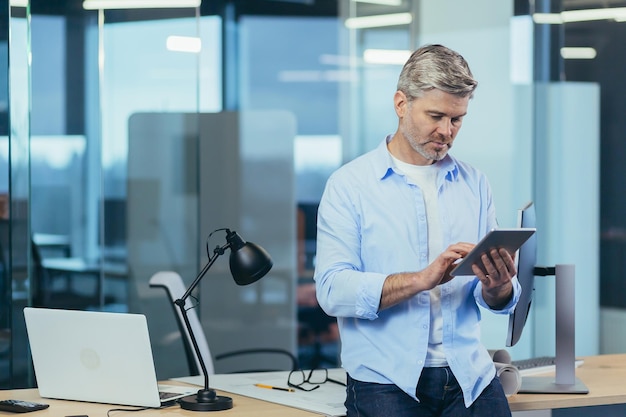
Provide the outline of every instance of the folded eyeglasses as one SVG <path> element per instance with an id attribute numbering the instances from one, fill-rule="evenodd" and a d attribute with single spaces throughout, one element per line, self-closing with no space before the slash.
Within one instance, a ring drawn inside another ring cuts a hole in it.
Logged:
<path id="1" fill-rule="evenodd" d="M 319 388 L 322 383 L 330 382 L 344 386 L 347 385 L 343 382 L 328 377 L 328 369 L 312 369 L 308 371 L 300 370 L 294 370 L 289 373 L 287 384 L 289 386 L 300 390 L 309 392 Z"/>

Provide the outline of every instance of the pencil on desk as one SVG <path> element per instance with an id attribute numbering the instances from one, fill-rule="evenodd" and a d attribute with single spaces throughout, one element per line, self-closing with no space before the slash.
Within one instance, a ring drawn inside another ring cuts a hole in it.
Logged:
<path id="1" fill-rule="evenodd" d="M 261 388 L 278 390 L 290 392 L 295 392 L 295 390 L 291 388 L 287 388 L 279 387 L 263 384 L 258 383 L 254 385 Z"/>

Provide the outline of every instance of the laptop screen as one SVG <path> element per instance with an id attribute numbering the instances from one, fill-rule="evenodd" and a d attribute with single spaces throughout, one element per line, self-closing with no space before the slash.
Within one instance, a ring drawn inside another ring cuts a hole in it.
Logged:
<path id="1" fill-rule="evenodd" d="M 148 330 L 146 316 L 138 314 L 51 309 L 26 307 L 24 311 L 29 341 L 40 397 L 150 407 L 159 407 L 161 403 Z M 186 390 L 187 394 L 195 393 L 197 388 L 192 387 Z"/>

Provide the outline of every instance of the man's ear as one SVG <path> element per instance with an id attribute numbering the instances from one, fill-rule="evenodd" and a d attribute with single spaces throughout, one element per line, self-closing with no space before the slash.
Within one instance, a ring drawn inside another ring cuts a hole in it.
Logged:
<path id="1" fill-rule="evenodd" d="M 402 91 L 398 90 L 394 95 L 394 108 L 396 113 L 398 117 L 403 117 L 408 110 L 408 100 L 406 96 Z"/>

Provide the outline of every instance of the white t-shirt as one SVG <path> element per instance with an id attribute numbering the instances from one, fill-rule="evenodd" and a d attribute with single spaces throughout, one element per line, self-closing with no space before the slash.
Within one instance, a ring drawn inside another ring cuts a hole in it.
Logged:
<path id="1" fill-rule="evenodd" d="M 397 168 L 408 177 L 408 179 L 422 190 L 426 210 L 428 233 L 428 245 L 429 263 L 432 263 L 443 250 L 443 237 L 438 208 L 438 197 L 437 178 L 439 170 L 438 163 L 425 166 L 415 165 L 406 163 L 392 156 Z M 443 320 L 441 310 L 440 287 L 438 286 L 430 291 L 430 321 L 429 344 L 425 366 L 431 367 L 448 366 L 442 344 Z"/>

